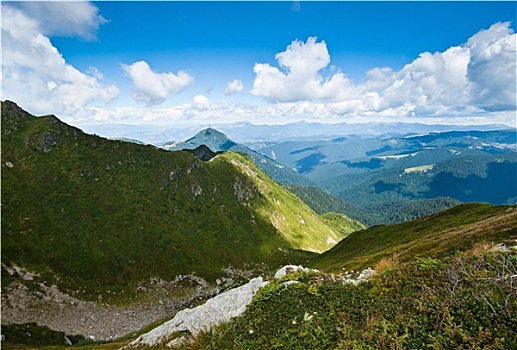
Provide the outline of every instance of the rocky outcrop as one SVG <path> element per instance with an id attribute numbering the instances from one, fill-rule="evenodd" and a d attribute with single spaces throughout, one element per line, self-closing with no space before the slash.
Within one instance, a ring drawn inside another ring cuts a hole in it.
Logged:
<path id="1" fill-rule="evenodd" d="M 28 114 L 14 102 L 8 100 L 4 100 L 6 101 L 1 102 L 1 113 L 3 116 L 7 115 L 11 116 L 12 119 L 18 120 L 23 118 Z"/>
<path id="2" fill-rule="evenodd" d="M 291 274 L 296 272 L 301 271 L 305 273 L 315 272 L 319 272 L 317 270 L 306 268 L 300 265 L 296 266 L 297 265 L 286 265 L 277 271 L 274 276 L 275 279 L 279 279 L 287 275 L 287 274 Z"/>
<path id="3" fill-rule="evenodd" d="M 177 332 L 189 332 L 191 336 L 195 336 L 202 331 L 207 330 L 211 327 L 227 321 L 244 313 L 245 309 L 259 289 L 268 283 L 263 281 L 261 276 L 253 279 L 245 285 L 226 291 L 207 301 L 206 303 L 196 307 L 183 310 L 177 313 L 174 318 L 149 332 L 140 336 L 134 341 L 128 345 L 128 347 L 151 346 L 168 343 L 171 346 L 188 340 L 185 336 L 179 339 L 170 339 L 171 335 Z"/>
<path id="4" fill-rule="evenodd" d="M 4 288 L 2 295 L 2 320 L 5 324 L 33 322 L 67 334 L 79 334 L 91 340 L 111 340 L 136 331 L 147 325 L 175 314 L 174 318 L 134 341 L 127 347 L 137 347 L 149 345 L 167 345 L 171 347 L 185 343 L 201 332 L 243 314 L 246 308 L 260 288 L 266 284 L 261 277 L 255 278 L 243 286 L 228 290 L 212 298 L 202 305 L 191 307 L 196 303 L 234 284 L 234 278 L 251 278 L 252 272 L 227 268 L 224 272 L 232 278 L 217 279 L 217 287 L 209 285 L 205 280 L 193 275 L 179 276 L 174 280 L 169 282 L 156 278 L 143 282 L 138 286 L 137 291 L 145 300 L 155 300 L 148 304 L 138 304 L 126 306 L 110 306 L 101 302 L 85 301 L 73 297 L 61 291 L 54 285 L 48 286 L 41 282 L 41 276 L 18 266 L 2 264 L 2 268 L 11 276 L 17 276 L 20 280 Z M 287 265 L 278 270 L 275 275 L 275 280 L 297 272 L 311 273 L 311 280 L 328 281 L 357 284 L 368 279 L 376 272 L 369 268 L 359 273 L 348 273 L 344 275 L 325 274 L 299 265 Z M 170 295 L 185 282 L 190 281 L 193 285 L 188 297 L 180 300 Z M 282 283 L 288 286 L 300 282 L 288 279 Z M 185 333 L 180 338 L 175 336 L 181 333 Z"/>
<path id="5" fill-rule="evenodd" d="M 196 307 L 183 310 L 177 313 L 173 319 L 147 333 L 142 335 L 124 348 L 132 348 L 144 346 L 153 346 L 160 345 L 170 347 L 175 347 L 190 341 L 202 331 L 206 331 L 212 327 L 228 321 L 232 318 L 242 315 L 253 298 L 260 288 L 268 283 L 263 281 L 262 277 L 258 277 L 253 279 L 245 285 L 224 292 L 210 299 L 204 304 Z M 278 280 L 287 275 L 298 272 L 309 273 L 316 273 L 315 278 L 324 278 L 325 275 L 317 274 L 318 270 L 311 269 L 298 265 L 287 265 L 279 269 L 275 274 L 273 278 Z M 352 283 L 357 284 L 368 279 L 376 273 L 373 269 L 368 268 L 352 279 L 351 274 L 339 279 L 332 275 L 333 282 Z M 287 281 L 283 283 L 289 285 L 299 283 L 296 281 Z M 176 336 L 182 333 L 185 335 Z"/>

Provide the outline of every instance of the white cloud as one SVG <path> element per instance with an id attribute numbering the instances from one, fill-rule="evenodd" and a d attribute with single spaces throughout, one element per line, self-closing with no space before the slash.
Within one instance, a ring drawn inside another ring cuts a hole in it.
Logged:
<path id="1" fill-rule="evenodd" d="M 135 101 L 144 102 L 147 106 L 163 103 L 171 94 L 178 93 L 185 89 L 194 82 L 194 78 L 183 71 L 179 71 L 177 75 L 170 73 L 155 73 L 145 61 L 139 61 L 129 65 L 122 65 L 122 67 L 132 80 L 135 88 L 134 97 Z"/>
<path id="2" fill-rule="evenodd" d="M 411 118 L 411 106 L 405 105 L 378 111 L 364 110 L 356 112 L 353 106 L 309 101 L 258 105 L 234 104 L 223 101 L 208 100 L 204 95 L 200 95 L 191 102 L 169 107 L 130 107 L 106 109 L 102 108 L 89 108 L 88 113 L 88 118 L 74 120 L 80 125 L 90 125 L 95 122 L 112 122 L 128 124 L 139 124 L 146 123 L 156 125 L 183 127 L 189 127 L 204 124 L 225 124 L 245 121 L 255 124 L 266 124 L 275 125 L 296 122 L 303 120 L 309 122 L 334 123 L 341 122 L 359 123 L 376 122 L 417 122 L 427 124 L 482 125 L 493 123 L 504 124 L 510 126 L 515 125 L 515 111 L 509 111 L 491 112 L 488 119 L 486 112 L 472 107 L 461 109 L 450 108 L 438 111 L 433 111 L 434 114 L 427 116 L 422 115 L 417 118 Z"/>
<path id="3" fill-rule="evenodd" d="M 468 83 L 466 75 L 469 58 L 468 50 L 460 47 L 452 47 L 444 52 L 431 54 L 427 52 L 423 53 L 411 63 L 407 65 L 399 72 L 385 71 L 384 75 L 378 71 L 371 74 L 371 79 L 365 84 L 364 89 L 374 88 L 374 92 L 379 93 L 382 97 L 379 108 L 384 109 L 406 105 L 421 106 L 433 106 L 464 105 L 468 103 Z"/>
<path id="4" fill-rule="evenodd" d="M 235 79 L 233 81 L 229 82 L 225 90 L 225 94 L 227 95 L 231 95 L 235 93 L 239 93 L 243 91 L 244 88 L 243 83 L 241 80 Z"/>
<path id="5" fill-rule="evenodd" d="M 88 74 L 93 76 L 99 80 L 103 80 L 104 79 L 104 75 L 95 67 L 92 66 L 88 68 L 87 72 Z"/>
<path id="6" fill-rule="evenodd" d="M 509 23 L 496 23 L 487 30 L 482 30 L 470 38 L 466 45 L 470 52 L 470 61 L 468 64 L 468 78 L 472 85 L 472 101 L 483 109 L 492 110 L 496 110 L 515 109 L 516 104 L 517 44 L 517 36 L 509 26 Z"/>
<path id="7" fill-rule="evenodd" d="M 429 124 L 481 125 L 494 123 L 515 126 L 515 54 L 516 36 L 506 23 L 499 23 L 474 35 L 463 45 L 452 47 L 442 52 L 424 53 L 398 71 L 388 68 L 376 68 L 369 71 L 363 83 L 355 84 L 349 81 L 339 72 L 324 79 L 321 74 L 322 67 L 327 67 L 330 61 L 325 45 L 312 39 L 305 43 L 295 42 L 284 52 L 276 56 L 284 72 L 267 64 L 256 63 L 255 68 L 256 76 L 252 93 L 274 103 L 264 103 L 259 105 L 233 104 L 223 101 L 213 101 L 202 95 L 195 96 L 191 102 L 167 108 L 139 109 L 119 109 L 108 112 L 99 110 L 94 113 L 99 119 L 142 120 L 158 124 L 191 125 L 238 122 L 244 120 L 257 124 L 283 124 L 302 120 L 331 123 L 336 122 L 417 122 Z M 293 91 L 282 91 L 289 88 Z"/>
<path id="8" fill-rule="evenodd" d="M 382 96 L 379 110 L 402 108 L 411 116 L 431 116 L 462 112 L 467 116 L 477 110 L 494 111 L 498 110 L 516 111 L 516 55 L 517 37 L 507 23 L 496 23 L 488 29 L 480 31 L 474 35 L 463 45 L 450 48 L 443 52 L 429 53 L 422 53 L 418 58 L 398 72 L 373 70 L 370 74 L 370 78 L 363 88 L 367 91 L 371 88 Z"/>
<path id="9" fill-rule="evenodd" d="M 483 30 L 472 36 L 464 45 L 452 47 L 442 52 L 429 53 L 425 52 L 398 71 L 388 68 L 376 68 L 369 71 L 365 83 L 354 84 L 340 71 L 325 77 L 321 74 L 330 63 L 330 58 L 325 42 L 317 42 L 316 38 L 310 37 L 307 42 L 294 41 L 286 50 L 276 55 L 280 68 L 257 62 L 254 67 L 255 77 L 251 94 L 262 97 L 267 101 L 279 104 L 288 102 L 309 103 L 324 103 L 325 115 L 348 117 L 361 116 L 410 117 L 442 117 L 447 115 L 468 117 L 485 113 L 488 118 L 491 111 L 503 111 L 516 113 L 516 53 L 517 38 L 509 23 L 496 23 L 488 29 Z"/>
<path id="10" fill-rule="evenodd" d="M 108 23 L 100 14 L 98 8 L 89 2 L 81 1 L 62 2 L 36 1 L 13 2 L 13 5 L 20 9 L 29 17 L 37 21 L 40 32 L 47 36 L 57 35 L 68 36 L 78 36 L 86 40 L 92 40 L 96 39 L 96 34 L 101 24 Z"/>
<path id="11" fill-rule="evenodd" d="M 211 100 L 205 96 L 200 94 L 195 96 L 193 101 L 192 108 L 198 111 L 204 111 L 210 109 L 210 108 L 212 104 Z"/>
<path id="12" fill-rule="evenodd" d="M 118 95 L 119 91 L 115 85 L 106 85 L 98 78 L 81 72 L 66 62 L 58 50 L 53 46 L 48 37 L 41 33 L 39 22 L 29 17 L 21 9 L 8 5 L 2 4 L 2 85 L 2 99 L 11 99 L 34 114 L 44 114 L 53 113 L 63 115 L 74 115 L 82 111 L 87 106 L 93 103 L 104 103 L 110 101 Z"/>
<path id="13" fill-rule="evenodd" d="M 256 63 L 253 69 L 256 75 L 251 94 L 262 97 L 269 101 L 276 102 L 291 102 L 305 100 L 333 100 L 347 98 L 348 94 L 352 93 L 350 81 L 340 71 L 326 78 L 319 73 L 324 68 L 330 63 L 330 58 L 325 41 L 317 42 L 317 38 L 311 36 L 306 43 L 296 40 L 291 43 L 284 52 L 278 53 L 275 57 L 283 71 L 268 64 Z"/>

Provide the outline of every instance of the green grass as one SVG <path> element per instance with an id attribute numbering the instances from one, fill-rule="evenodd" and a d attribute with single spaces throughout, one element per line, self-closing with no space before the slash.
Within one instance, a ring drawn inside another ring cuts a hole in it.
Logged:
<path id="1" fill-rule="evenodd" d="M 361 230 L 367 228 L 363 224 L 357 221 L 350 219 L 346 215 L 337 213 L 330 212 L 320 216 L 326 224 L 340 234 L 341 239 L 346 237 L 353 232 Z"/>
<path id="2" fill-rule="evenodd" d="M 517 340 L 514 335 L 517 324 L 517 294 L 513 288 L 514 276 L 517 272 L 517 255 L 513 253 L 501 253 L 476 249 L 471 251 L 457 253 L 442 259 L 427 258 L 390 266 L 359 285 L 345 284 L 333 275 L 317 273 L 306 274 L 298 273 L 270 283 L 259 291 L 243 315 L 199 335 L 192 344 L 184 345 L 181 349 L 413 349 L 433 348 L 438 349 L 513 349 L 517 347 Z M 110 343 L 77 345 L 72 348 L 80 349 L 115 349 L 128 344 L 131 338 Z M 5 341 L 1 346 L 6 349 L 33 349 L 34 345 Z M 71 348 L 59 344 L 47 345 L 37 346 L 43 349 L 58 349 Z M 286 280 L 296 280 L 298 284 L 284 285 Z"/>
<path id="3" fill-rule="evenodd" d="M 438 258 L 450 255 L 457 251 L 470 249 L 476 244 L 493 242 L 498 243 L 503 241 L 517 238 L 517 208 L 509 206 L 493 206 L 486 204 L 473 203 L 460 205 L 433 215 L 409 222 L 387 226 L 375 226 L 362 231 L 358 231 L 351 234 L 330 250 L 315 258 L 311 263 L 311 267 L 328 271 L 351 270 L 357 270 L 375 266 L 381 259 L 393 259 L 404 262 L 419 258 L 433 257 Z"/>
<path id="4" fill-rule="evenodd" d="M 188 349 L 423 349 L 427 348 L 444 349 L 462 348 L 505 349 L 516 348 L 517 344 L 514 331 L 517 326 L 515 314 L 517 305 L 516 294 L 509 289 L 511 282 L 500 278 L 516 272 L 517 262 L 515 255 L 487 253 L 476 255 L 462 253 L 443 260 L 427 259 L 385 270 L 367 282 L 356 285 L 327 281 L 315 276 L 304 280 L 298 279 L 301 283 L 287 286 L 277 282 L 262 288 L 252 302 L 243 316 L 199 336 L 195 343 L 183 348 Z"/>
<path id="5" fill-rule="evenodd" d="M 356 224 L 345 216 L 334 215 L 326 220 L 321 218 L 300 199 L 272 180 L 272 178 L 257 167 L 249 155 L 230 152 L 215 157 L 214 161 L 224 161 L 233 165 L 249 177 L 260 193 L 267 200 L 257 209 L 263 219 L 273 224 L 283 237 L 293 248 L 321 253 L 330 248 L 342 238 L 346 226 L 350 232 L 355 228 L 363 228 L 360 224 Z M 329 221 L 333 225 L 328 225 Z"/>
<path id="6" fill-rule="evenodd" d="M 302 186 L 289 184 L 291 185 L 285 185 L 286 188 L 300 198 L 317 213 L 321 215 L 331 212 L 343 214 L 352 219 L 360 222 L 370 227 L 373 221 L 369 214 L 355 207 L 349 203 L 339 199 L 328 193 L 319 187 L 313 186 Z"/>

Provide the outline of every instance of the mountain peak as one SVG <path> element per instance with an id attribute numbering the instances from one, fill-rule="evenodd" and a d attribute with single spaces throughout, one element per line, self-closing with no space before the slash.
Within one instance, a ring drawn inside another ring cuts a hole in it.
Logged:
<path id="1" fill-rule="evenodd" d="M 9 100 L 6 100 L 1 102 L 1 112 L 2 116 L 8 116 L 13 119 L 19 119 L 27 115 L 27 112 L 26 112 L 14 102 Z"/>
<path id="2" fill-rule="evenodd" d="M 200 145 L 205 145 L 209 148 L 214 151 L 224 151 L 230 149 L 237 144 L 230 139 L 223 133 L 215 129 L 211 128 L 208 128 L 201 131 L 191 138 L 186 141 L 188 143 L 199 146 Z"/>
<path id="3" fill-rule="evenodd" d="M 227 138 L 227 136 L 223 133 L 213 128 L 209 127 L 210 128 L 207 128 L 198 133 L 199 134 L 212 135 L 216 135 L 221 136 Z"/>
<path id="4" fill-rule="evenodd" d="M 215 138 L 219 139 L 230 140 L 225 134 L 213 128 L 209 127 L 199 132 L 193 137 L 190 140 L 202 137 L 206 137 Z"/>

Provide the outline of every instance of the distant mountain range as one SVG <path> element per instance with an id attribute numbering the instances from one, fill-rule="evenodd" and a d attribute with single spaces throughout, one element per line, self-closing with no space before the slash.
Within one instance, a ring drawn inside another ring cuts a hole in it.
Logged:
<path id="1" fill-rule="evenodd" d="M 267 144 L 259 143 L 250 147 L 312 178 L 318 177 L 313 173 L 320 169 L 328 170 L 328 166 L 341 166 L 340 174 L 357 173 L 363 173 L 372 170 L 399 167 L 403 164 L 407 166 L 416 166 L 426 162 L 437 162 L 469 155 L 502 154 L 517 152 L 517 130 L 500 130 L 498 131 L 459 131 L 397 137 L 371 137 L 367 138 L 354 136 L 336 138 L 328 140 L 306 141 L 291 141 Z"/>
<path id="2" fill-rule="evenodd" d="M 365 137 L 352 136 L 316 141 L 295 141 L 249 144 L 250 147 L 307 177 L 312 181 L 335 196 L 348 202 L 374 216 L 373 223 L 394 223 L 416 218 L 463 202 L 486 202 L 494 204 L 512 204 L 517 202 L 517 131 L 508 129 L 489 131 L 454 131 L 397 137 Z"/>
<path id="3" fill-rule="evenodd" d="M 203 144 L 215 151 L 230 150 L 249 154 L 259 166 L 276 180 L 286 185 L 315 210 L 329 207 L 346 209 L 344 213 L 368 225 L 396 223 L 414 219 L 445 209 L 463 202 L 487 202 L 493 204 L 511 204 L 517 202 L 517 131 L 513 129 L 482 131 L 478 130 L 435 132 L 418 135 L 365 137 L 353 135 L 313 140 L 306 139 L 278 142 L 247 142 L 247 146 L 235 142 L 219 131 L 209 128 L 184 141 L 164 143 L 161 147 L 168 149 L 193 149 Z M 325 192 L 316 190 L 316 186 L 322 188 Z"/>
<path id="4" fill-rule="evenodd" d="M 265 142 L 302 141 L 317 141 L 352 135 L 364 137 L 380 136 L 384 135 L 399 136 L 411 134 L 419 134 L 435 132 L 460 131 L 472 130 L 472 126 L 410 123 L 399 122 L 395 123 L 372 122 L 366 123 L 344 123 L 330 124 L 304 121 L 279 125 L 257 125 L 247 122 L 243 122 L 223 124 L 205 124 L 195 126 L 149 125 L 102 124 L 98 125 L 78 125 L 81 129 L 90 134 L 97 134 L 109 138 L 121 138 L 137 140 L 142 143 L 158 145 L 175 140 L 184 140 L 201 131 L 210 128 L 218 130 L 229 136 L 234 141 L 241 144 Z M 483 131 L 508 129 L 506 125 L 495 124 L 477 125 L 474 129 Z"/>

